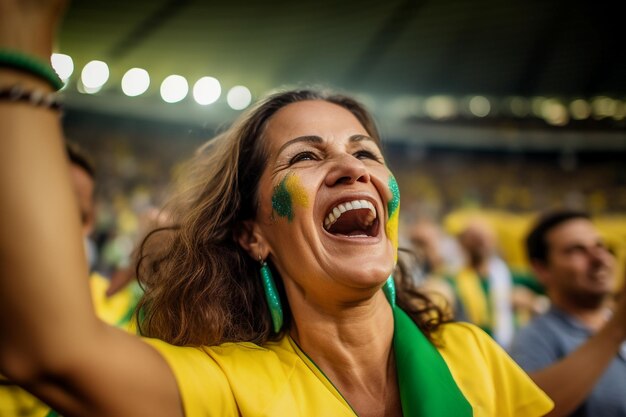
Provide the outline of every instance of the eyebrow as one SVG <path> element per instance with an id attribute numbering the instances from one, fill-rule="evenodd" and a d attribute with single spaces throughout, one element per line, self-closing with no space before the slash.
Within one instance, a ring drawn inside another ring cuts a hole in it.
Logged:
<path id="1" fill-rule="evenodd" d="M 294 144 L 302 142 L 309 143 L 314 143 L 316 144 L 323 143 L 323 139 L 321 137 L 313 135 L 307 135 L 303 136 L 297 137 L 288 141 L 281 146 L 278 151 L 277 155 L 280 155 L 284 149 Z M 366 135 L 356 134 L 349 137 L 349 142 L 359 142 L 365 140 L 375 142 L 374 139 Z"/>

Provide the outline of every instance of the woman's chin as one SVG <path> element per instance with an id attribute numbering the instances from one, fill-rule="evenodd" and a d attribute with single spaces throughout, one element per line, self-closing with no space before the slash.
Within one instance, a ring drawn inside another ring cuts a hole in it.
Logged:
<path id="1" fill-rule="evenodd" d="M 357 267 L 347 268 L 340 272 L 338 270 L 338 278 L 351 287 L 365 289 L 378 288 L 384 284 L 393 271 L 393 264 L 391 261 L 388 266 L 384 267 L 385 263 L 369 262 L 365 264 Z"/>

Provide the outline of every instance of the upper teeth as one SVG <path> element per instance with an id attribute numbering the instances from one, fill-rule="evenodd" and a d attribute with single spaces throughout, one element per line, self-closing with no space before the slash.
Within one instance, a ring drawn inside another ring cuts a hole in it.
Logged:
<path id="1" fill-rule="evenodd" d="M 329 229 L 331 225 L 335 223 L 340 216 L 344 213 L 351 210 L 362 209 L 369 209 L 369 213 L 366 219 L 366 224 L 363 226 L 367 226 L 371 225 L 376 217 L 376 212 L 373 204 L 366 200 L 352 200 L 354 201 L 346 202 L 342 203 L 333 208 L 327 216 L 324 221 L 324 228 Z"/>

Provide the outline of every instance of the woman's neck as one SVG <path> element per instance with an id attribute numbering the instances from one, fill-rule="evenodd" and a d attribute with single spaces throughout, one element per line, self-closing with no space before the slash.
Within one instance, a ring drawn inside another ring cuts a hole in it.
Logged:
<path id="1" fill-rule="evenodd" d="M 372 298 L 357 305 L 332 307 L 315 305 L 300 300 L 292 304 L 293 325 L 290 335 L 321 370 L 360 415 L 394 415 L 388 409 L 399 409 L 399 396 L 397 388 L 396 368 L 393 353 L 393 313 L 383 291 L 378 291 Z"/>

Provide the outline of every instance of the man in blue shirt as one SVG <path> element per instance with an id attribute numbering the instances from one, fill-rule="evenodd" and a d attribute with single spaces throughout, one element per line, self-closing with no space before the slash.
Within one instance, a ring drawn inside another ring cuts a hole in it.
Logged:
<path id="1" fill-rule="evenodd" d="M 555 408 L 550 416 L 577 416 L 626 417 L 626 297 L 622 296 L 613 312 L 608 308 L 615 286 L 615 259 L 603 243 L 599 234 L 587 214 L 573 211 L 560 211 L 550 213 L 540 218 L 528 236 L 526 242 L 526 249 L 535 274 L 545 287 L 551 302 L 551 310 L 536 318 L 516 335 L 511 348 L 511 355 L 530 375 L 533 379 L 555 402 Z"/>

